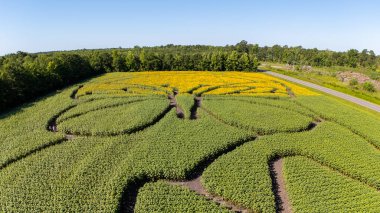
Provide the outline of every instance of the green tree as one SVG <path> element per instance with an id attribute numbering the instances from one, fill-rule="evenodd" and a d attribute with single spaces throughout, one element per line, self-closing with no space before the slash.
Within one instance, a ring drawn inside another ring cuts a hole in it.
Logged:
<path id="1" fill-rule="evenodd" d="M 147 69 L 148 63 L 147 65 L 146 55 L 144 50 L 142 50 L 139 54 L 140 67 L 140 71 L 143 71 Z"/>
<path id="2" fill-rule="evenodd" d="M 249 53 L 251 54 L 258 55 L 260 51 L 259 45 L 257 44 L 253 44 L 255 45 L 251 45 L 250 48 Z"/>
<path id="3" fill-rule="evenodd" d="M 125 71 L 126 69 L 125 60 L 121 53 L 119 51 L 115 50 L 113 50 L 112 53 L 112 64 L 113 70 L 118 72 Z"/>
<path id="4" fill-rule="evenodd" d="M 249 57 L 250 62 L 250 66 L 249 71 L 257 71 L 258 67 L 260 64 L 260 63 L 257 57 L 255 56 L 257 55 L 251 54 Z"/>
<path id="5" fill-rule="evenodd" d="M 89 55 L 88 59 L 91 66 L 95 72 L 96 73 L 98 73 L 111 72 L 113 68 L 112 66 L 113 60 L 112 56 L 109 52 L 99 51 L 95 51 Z"/>
<path id="6" fill-rule="evenodd" d="M 112 64 L 113 61 L 112 56 L 109 52 L 99 51 L 97 51 L 89 55 L 89 62 L 91 66 L 94 70 L 97 73 L 112 72 L 113 69 Z"/>
<path id="7" fill-rule="evenodd" d="M 158 71 L 158 70 L 162 70 L 163 66 L 163 62 L 162 55 L 157 53 L 147 52 L 145 56 L 145 61 L 146 65 L 145 66 L 145 70 L 149 71 L 153 70 Z"/>
<path id="8" fill-rule="evenodd" d="M 163 60 L 163 69 L 166 70 L 170 71 L 171 70 L 175 70 L 173 69 L 174 63 L 174 57 L 172 53 L 167 53 L 169 54 L 165 54 Z"/>
<path id="9" fill-rule="evenodd" d="M 238 56 L 239 58 L 237 51 L 232 51 L 228 56 L 226 62 L 226 70 L 231 71 L 236 71 L 238 69 L 239 65 Z"/>
<path id="10" fill-rule="evenodd" d="M 250 71 L 251 69 L 250 61 L 249 56 L 246 52 L 242 54 L 239 58 L 238 65 L 239 63 L 238 68 L 238 70 L 241 71 Z"/>
<path id="11" fill-rule="evenodd" d="M 221 52 L 213 52 L 211 56 L 211 60 L 210 65 L 211 70 L 216 71 L 222 71 L 224 70 L 223 57 Z"/>
<path id="12" fill-rule="evenodd" d="M 211 70 L 211 54 L 209 53 L 203 53 L 201 56 L 200 65 L 199 63 L 198 70 L 204 70 L 208 71 Z"/>
<path id="13" fill-rule="evenodd" d="M 138 59 L 132 51 L 128 51 L 126 57 L 125 64 L 126 62 L 126 71 L 138 71 L 139 69 L 139 63 Z"/>
<path id="14" fill-rule="evenodd" d="M 350 49 L 347 53 L 347 65 L 351 67 L 356 68 L 358 64 L 358 60 L 359 54 L 358 50 L 354 49 Z"/>
<path id="15" fill-rule="evenodd" d="M 248 42 L 244 40 L 241 41 L 235 45 L 236 51 L 239 53 L 248 53 L 249 51 Z"/>
<path id="16" fill-rule="evenodd" d="M 182 56 L 180 54 L 176 54 L 174 57 L 174 61 L 172 62 L 174 62 L 173 66 L 174 70 L 184 70 L 183 61 Z"/>
<path id="17" fill-rule="evenodd" d="M 16 100 L 13 99 L 17 98 L 14 96 L 14 91 L 12 91 L 12 85 L 11 81 L 5 72 L 1 69 L 0 70 L 0 111 L 8 107 Z"/>

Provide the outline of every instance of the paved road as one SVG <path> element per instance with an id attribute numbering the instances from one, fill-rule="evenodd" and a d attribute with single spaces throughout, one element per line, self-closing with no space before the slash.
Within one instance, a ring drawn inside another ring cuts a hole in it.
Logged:
<path id="1" fill-rule="evenodd" d="M 269 71 L 265 71 L 265 73 L 271 75 L 275 77 L 281 78 L 285 80 L 309 87 L 323 92 L 343 99 L 362 106 L 373 110 L 379 112 L 380 112 L 380 105 L 375 104 L 353 96 L 340 92 L 315 84 L 301 80 L 281 74 Z"/>

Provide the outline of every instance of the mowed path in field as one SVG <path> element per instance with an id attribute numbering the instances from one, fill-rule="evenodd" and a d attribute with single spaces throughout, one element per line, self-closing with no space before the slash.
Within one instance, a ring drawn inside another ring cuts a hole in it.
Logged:
<path id="1" fill-rule="evenodd" d="M 283 172 L 283 158 L 280 158 L 272 162 L 271 163 L 271 167 L 270 165 L 273 181 L 274 181 L 273 185 L 274 189 L 273 188 L 276 201 L 277 212 L 282 213 L 289 213 L 293 212 L 292 209 L 288 193 L 287 193 L 285 184 L 285 180 Z"/>
<path id="2" fill-rule="evenodd" d="M 305 86 L 318 90 L 323 92 L 340 98 L 351 102 L 362 106 L 375 111 L 380 112 L 380 105 L 375 104 L 353 96 L 334 90 L 315 84 L 295 78 L 281 74 L 274 72 L 268 71 L 264 71 L 266 74 L 286 80 L 292 82 Z"/>

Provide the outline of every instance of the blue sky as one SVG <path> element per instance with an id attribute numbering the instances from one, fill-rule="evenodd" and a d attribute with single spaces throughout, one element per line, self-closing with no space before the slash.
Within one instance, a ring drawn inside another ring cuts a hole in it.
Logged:
<path id="1" fill-rule="evenodd" d="M 257 43 L 262 46 L 275 44 L 295 46 L 300 45 L 309 48 L 329 49 L 341 51 L 352 48 L 361 49 L 371 49 L 380 55 L 380 1 L 372 0 L 264 0 L 259 1 L 251 0 L 189 0 L 185 1 L 163 0 L 137 0 L 133 1 L 101 0 L 0 0 L 0 55 L 18 51 L 37 52 L 41 51 L 100 48 L 162 45 L 170 43 L 177 44 L 202 44 L 219 45 L 234 44 L 244 39 L 251 43 Z"/>

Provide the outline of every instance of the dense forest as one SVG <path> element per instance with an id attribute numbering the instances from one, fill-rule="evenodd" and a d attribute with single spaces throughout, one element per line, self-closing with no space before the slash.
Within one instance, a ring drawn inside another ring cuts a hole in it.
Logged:
<path id="1" fill-rule="evenodd" d="M 152 47 L 143 47 L 91 50 L 64 51 L 41 53 L 28 53 L 20 52 L 0 57 L 0 113 L 10 107 L 32 100 L 42 95 L 64 87 L 92 76 L 107 72 L 175 70 L 192 70 L 233 71 L 256 71 L 260 61 L 265 62 L 285 63 L 293 65 L 330 66 L 362 67 L 368 69 L 375 70 L 380 63 L 380 58 L 372 51 L 364 50 L 360 52 L 354 49 L 344 52 L 336 52 L 328 50 L 309 49 L 276 45 L 272 47 L 261 47 L 256 44 L 249 44 L 244 40 L 235 45 L 219 46 L 191 45 L 187 46 L 177 45 L 171 45 Z"/>

